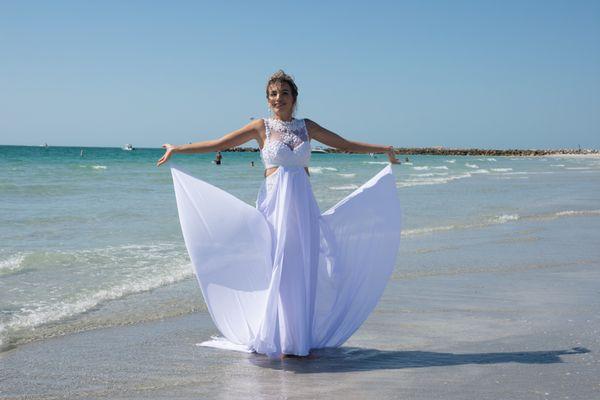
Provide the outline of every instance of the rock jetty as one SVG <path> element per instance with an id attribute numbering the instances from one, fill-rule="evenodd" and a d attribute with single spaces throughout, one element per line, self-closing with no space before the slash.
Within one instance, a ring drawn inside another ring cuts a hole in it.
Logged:
<path id="1" fill-rule="evenodd" d="M 600 155 L 600 150 L 594 149 L 488 149 L 470 148 L 466 149 L 456 148 L 432 147 L 425 147 L 421 148 L 395 148 L 395 154 L 412 155 L 424 155 L 463 156 L 535 156 L 583 154 L 587 155 L 592 154 Z M 237 152 L 256 152 L 260 149 L 252 147 L 237 147 L 224 151 Z M 330 148 L 323 149 L 328 153 L 350 153 L 343 151 Z"/>

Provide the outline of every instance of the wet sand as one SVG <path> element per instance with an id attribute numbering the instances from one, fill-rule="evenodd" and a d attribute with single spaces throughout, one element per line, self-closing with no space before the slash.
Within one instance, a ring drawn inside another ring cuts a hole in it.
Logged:
<path id="1" fill-rule="evenodd" d="M 333 398 L 358 399 L 370 397 L 382 398 L 441 399 L 532 398 L 591 399 L 600 397 L 600 366 L 597 355 L 600 350 L 600 331 L 598 285 L 600 274 L 596 265 L 582 265 L 577 267 L 555 268 L 552 272 L 535 270 L 514 286 L 511 273 L 494 276 L 445 276 L 405 282 L 400 299 L 406 300 L 399 308 L 386 303 L 343 348 L 318 351 L 318 359 L 273 361 L 262 356 L 198 347 L 194 344 L 216 332 L 207 314 L 199 313 L 138 325 L 97 330 L 29 344 L 2 355 L 1 398 L 19 399 L 86 398 L 240 398 Z M 527 304 L 498 299 L 511 292 L 517 297 L 523 290 L 544 292 L 550 286 L 561 292 L 558 300 L 550 293 Z M 406 318 L 388 318 L 394 308 Z M 553 302 L 549 308 L 542 299 Z"/>

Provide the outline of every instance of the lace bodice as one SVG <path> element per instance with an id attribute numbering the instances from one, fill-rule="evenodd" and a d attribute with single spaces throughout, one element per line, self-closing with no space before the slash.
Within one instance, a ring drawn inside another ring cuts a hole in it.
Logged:
<path id="1" fill-rule="evenodd" d="M 261 151 L 261 155 L 265 168 L 277 166 L 296 166 L 307 167 L 310 159 L 311 151 L 308 133 L 304 119 L 293 119 L 290 121 L 285 121 L 269 118 L 264 120 L 266 135 L 266 140 Z"/>

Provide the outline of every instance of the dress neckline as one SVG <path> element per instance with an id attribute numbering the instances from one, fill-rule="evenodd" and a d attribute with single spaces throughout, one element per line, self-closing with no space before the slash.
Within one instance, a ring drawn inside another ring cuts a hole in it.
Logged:
<path id="1" fill-rule="evenodd" d="M 288 121 L 284 120 L 282 120 L 274 118 L 268 118 L 269 120 L 278 122 L 283 123 L 291 123 L 297 120 L 296 118 L 292 117 L 292 119 Z"/>

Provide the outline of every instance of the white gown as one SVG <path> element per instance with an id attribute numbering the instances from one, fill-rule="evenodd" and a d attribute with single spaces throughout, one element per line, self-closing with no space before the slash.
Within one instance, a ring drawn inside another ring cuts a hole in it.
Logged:
<path id="1" fill-rule="evenodd" d="M 255 208 L 224 191 L 190 175 L 177 166 L 171 165 L 180 221 L 186 246 L 211 317 L 223 337 L 204 342 L 200 345 L 265 354 L 273 358 L 282 354 L 308 355 L 311 349 L 340 346 L 358 329 L 376 305 L 393 270 L 400 240 L 401 214 L 396 185 L 391 166 L 387 166 L 367 182 L 322 214 L 315 200 L 309 179 L 304 169 L 310 157 L 310 146 L 304 120 L 281 121 L 266 119 L 267 140 L 261 152 L 266 167 L 279 166 L 278 170 L 264 181 L 259 192 Z"/>

